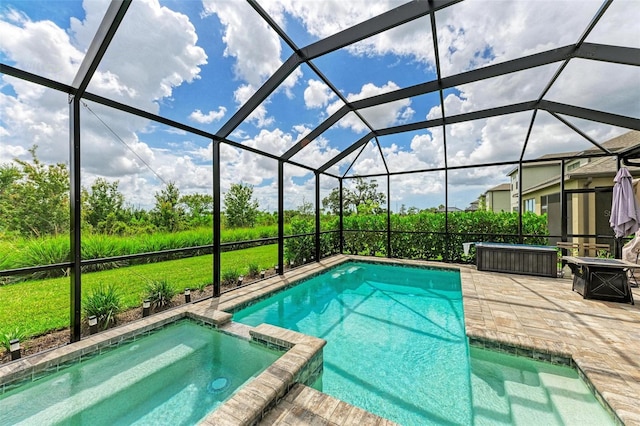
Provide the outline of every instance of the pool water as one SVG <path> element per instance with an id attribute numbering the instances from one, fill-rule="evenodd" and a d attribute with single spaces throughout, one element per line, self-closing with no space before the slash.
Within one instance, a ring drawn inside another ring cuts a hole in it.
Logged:
<path id="1" fill-rule="evenodd" d="M 274 362 L 281 354 L 263 346 L 224 334 L 209 327 L 200 326 L 190 321 L 181 321 L 156 332 L 35 381 L 27 383 L 0 395 L 0 425 L 27 424 L 154 425 L 190 425 L 198 422 L 230 396 L 233 392 Z"/>
<path id="2" fill-rule="evenodd" d="M 324 351 L 324 372 L 316 387 L 326 393 L 404 425 L 442 424 L 446 425 L 497 424 L 568 424 L 566 419 L 586 419 L 581 424 L 613 425 L 612 419 L 572 369 L 468 347 L 465 331 L 459 271 L 407 267 L 353 262 L 342 265 L 235 313 L 233 320 L 254 326 L 264 322 L 326 339 Z"/>

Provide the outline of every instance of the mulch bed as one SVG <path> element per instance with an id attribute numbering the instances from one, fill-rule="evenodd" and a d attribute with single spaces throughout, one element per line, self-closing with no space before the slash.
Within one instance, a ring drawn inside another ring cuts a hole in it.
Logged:
<path id="1" fill-rule="evenodd" d="M 66 345 L 70 343 L 70 327 L 65 329 L 53 331 L 43 335 L 30 338 L 21 343 L 22 353 L 22 357 L 27 356 Z M 116 326 L 122 325 L 142 318 L 142 308 L 138 307 L 119 313 L 116 318 Z M 213 295 L 213 286 L 208 286 L 203 291 L 197 290 L 191 290 L 191 298 L 192 302 L 204 299 Z M 180 293 L 173 298 L 170 304 L 156 312 L 168 309 L 185 304 L 184 294 Z M 5 363 L 10 362 L 10 353 L 2 348 L 0 354 L 0 365 Z M 82 335 L 83 338 L 89 335 L 88 325 L 83 322 Z M 228 290 L 234 286 L 221 285 L 221 291 Z M 252 281 L 257 278 L 249 278 L 248 281 Z"/>

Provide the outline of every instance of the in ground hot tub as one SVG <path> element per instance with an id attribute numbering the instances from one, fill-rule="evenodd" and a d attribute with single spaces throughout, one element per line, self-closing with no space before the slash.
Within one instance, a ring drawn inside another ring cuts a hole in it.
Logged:
<path id="1" fill-rule="evenodd" d="M 557 277 L 557 268 L 558 256 L 556 247 L 534 245 L 499 243 L 491 243 L 483 242 L 481 243 L 476 243 L 476 263 L 478 271 L 490 271 L 552 277 Z"/>

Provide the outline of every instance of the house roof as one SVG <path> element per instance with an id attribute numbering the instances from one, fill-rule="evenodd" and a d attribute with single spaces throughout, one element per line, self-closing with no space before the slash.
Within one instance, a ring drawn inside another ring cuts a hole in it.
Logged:
<path id="1" fill-rule="evenodd" d="M 565 180 L 593 177 L 611 176 L 613 178 L 617 172 L 617 162 L 615 158 L 611 157 L 604 157 L 600 158 L 593 158 L 588 162 L 565 174 Z M 600 144 L 614 153 L 626 150 L 635 146 L 640 146 L 640 131 L 631 131 Z M 549 179 L 523 191 L 523 195 L 560 183 L 560 173 Z M 602 152 L 597 148 L 574 153 L 575 157 L 592 154 L 596 152 Z M 633 176 L 640 176 L 640 167 L 632 166 L 627 167 Z M 568 153 L 564 153 L 563 156 L 568 157 Z M 528 165 L 523 166 L 528 168 Z"/>
<path id="2" fill-rule="evenodd" d="M 595 158 L 583 165 L 567 173 L 567 178 L 575 177 L 581 177 L 586 174 L 590 176 L 614 174 L 617 172 L 617 168 L 615 159 L 611 157 Z M 640 147 L 640 131 L 633 130 L 599 144 L 603 147 L 614 153 L 628 150 L 634 147 Z M 540 160 L 548 159 L 569 158 L 577 158 L 602 153 L 599 147 L 594 147 L 583 151 L 567 152 L 555 154 L 549 154 L 539 157 Z M 553 164 L 553 162 L 547 162 L 543 163 L 531 163 L 522 165 L 524 168 Z M 510 176 L 517 170 L 517 166 L 506 175 Z M 559 175 L 547 181 L 550 182 L 559 179 Z M 637 170 L 637 167 L 629 167 L 629 170 Z M 540 188 L 541 183 L 535 187 Z"/>
<path id="3" fill-rule="evenodd" d="M 509 183 L 504 183 L 500 184 L 487 190 L 485 193 L 489 192 L 506 191 L 510 191 L 511 189 L 511 184 Z"/>
<path id="4" fill-rule="evenodd" d="M 609 140 L 601 144 L 601 146 L 608 149 L 613 152 L 619 152 L 626 149 L 631 148 L 637 145 L 640 145 L 640 131 L 633 130 L 616 137 Z M 598 148 L 594 147 L 583 151 L 576 153 L 576 155 L 586 155 L 599 153 L 603 152 Z"/>

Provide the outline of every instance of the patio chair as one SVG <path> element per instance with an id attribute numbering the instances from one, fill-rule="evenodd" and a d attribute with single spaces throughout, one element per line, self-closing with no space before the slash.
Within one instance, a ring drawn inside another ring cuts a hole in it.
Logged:
<path id="1" fill-rule="evenodd" d="M 640 239 L 636 237 L 623 246 L 622 253 L 622 257 L 624 260 L 638 264 L 640 260 Z M 640 280 L 640 271 L 636 271 L 635 269 L 630 269 L 628 272 L 628 277 L 629 283 L 631 287 L 637 287 Z"/>

